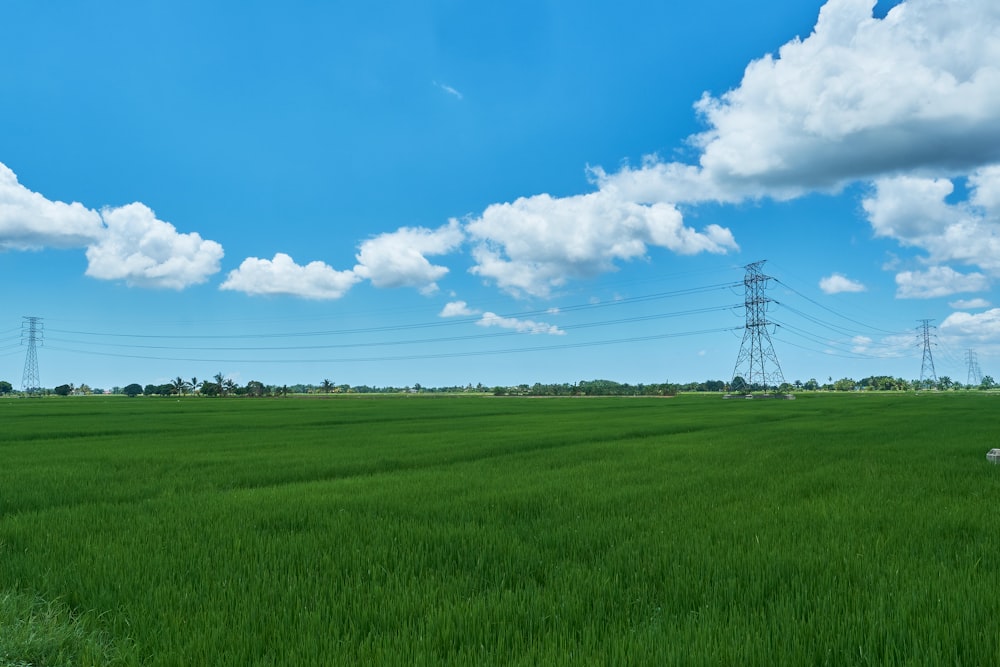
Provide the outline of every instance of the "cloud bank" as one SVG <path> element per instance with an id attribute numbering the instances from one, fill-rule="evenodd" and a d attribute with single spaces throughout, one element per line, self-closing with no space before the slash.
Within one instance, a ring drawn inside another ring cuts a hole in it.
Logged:
<path id="1" fill-rule="evenodd" d="M 994 0 L 905 0 L 878 19 L 874 15 L 875 0 L 829 0 L 821 9 L 812 33 L 748 64 L 738 86 L 721 94 L 705 93 L 692 107 L 706 128 L 687 140 L 695 158 L 689 163 L 650 157 L 610 173 L 598 167 L 591 170 L 593 191 L 565 198 L 540 194 L 492 204 L 460 221 L 452 220 L 440 228 L 404 227 L 358 242 L 355 267 L 341 272 L 319 261 L 300 266 L 282 252 L 270 259 L 246 258 L 219 287 L 253 295 L 280 294 L 316 299 L 337 299 L 363 279 L 376 288 L 410 287 L 430 295 L 451 271 L 448 262 L 429 259 L 456 255 L 467 246 L 471 273 L 513 295 L 547 298 L 570 281 L 618 270 L 623 263 L 647 260 L 653 248 L 683 255 L 733 252 L 740 248 L 731 230 L 714 224 L 699 229 L 687 224 L 681 211 L 705 202 L 735 203 L 762 198 L 786 200 L 817 191 L 834 193 L 855 182 L 871 184 L 862 206 L 874 235 L 922 253 L 895 276 L 899 298 L 928 298 L 987 289 L 1000 270 L 1000 8 Z M 181 288 L 202 282 L 218 271 L 223 248 L 195 233 L 182 234 L 141 203 L 96 212 L 78 203 L 53 202 L 19 184 L 13 171 L 0 164 L 0 249 L 86 248 L 89 276 L 145 287 Z M 835 273 L 822 280 L 826 293 L 863 290 L 863 285 Z M 458 90 L 434 83 L 451 96 Z"/>

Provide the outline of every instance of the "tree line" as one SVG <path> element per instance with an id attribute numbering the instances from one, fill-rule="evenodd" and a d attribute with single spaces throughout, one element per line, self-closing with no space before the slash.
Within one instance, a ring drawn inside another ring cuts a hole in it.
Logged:
<path id="1" fill-rule="evenodd" d="M 133 383 L 106 391 L 83 383 L 78 386 L 70 383 L 39 391 L 42 395 L 68 395 L 112 394 L 131 396 L 271 397 L 301 394 L 455 393 L 479 393 L 500 396 L 671 396 L 680 393 L 700 392 L 735 393 L 770 391 L 789 393 L 800 391 L 891 391 L 979 389 L 986 390 L 1000 387 L 991 376 L 984 376 L 979 385 L 968 385 L 957 382 L 945 375 L 935 380 L 908 380 L 898 377 L 879 375 L 857 380 L 847 377 L 836 380 L 830 377 L 823 384 L 814 378 L 804 381 L 786 382 L 777 387 L 766 387 L 756 384 L 748 384 L 739 375 L 731 381 L 711 380 L 697 382 L 633 384 L 601 379 L 587 380 L 571 383 L 545 383 L 487 386 L 481 383 L 435 387 L 425 387 L 419 383 L 403 386 L 381 386 L 337 384 L 327 379 L 315 384 L 271 385 L 254 379 L 242 385 L 220 373 L 209 379 L 200 380 L 196 377 L 185 379 L 179 376 L 170 382 L 162 384 L 145 384 Z M 0 396 L 16 393 L 10 381 L 0 381 Z"/>

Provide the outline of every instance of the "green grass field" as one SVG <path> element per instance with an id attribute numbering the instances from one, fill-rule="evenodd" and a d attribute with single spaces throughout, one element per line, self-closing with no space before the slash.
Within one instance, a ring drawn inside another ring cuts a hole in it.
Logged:
<path id="1" fill-rule="evenodd" d="M 717 396 L 682 396 L 671 399 L 529 399 L 478 397 L 233 400 L 94 397 L 0 401 L 0 665 L 384 665 L 853 665 L 1000 665 L 1000 510 L 1000 467 L 986 462 L 985 452 L 996 445 L 1000 395 L 954 393 L 945 395 L 806 395 L 795 401 L 723 401 Z"/>

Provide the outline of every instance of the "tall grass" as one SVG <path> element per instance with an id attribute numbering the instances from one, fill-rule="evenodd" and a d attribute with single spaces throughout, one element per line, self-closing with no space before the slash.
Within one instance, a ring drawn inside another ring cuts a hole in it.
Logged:
<path id="1" fill-rule="evenodd" d="M 722 401 L 717 398 L 603 399 L 153 400 L 104 399 L 0 401 L 6 427 L 0 445 L 0 592 L 63 602 L 84 631 L 135 647 L 122 659 L 148 665 L 511 664 L 1000 664 L 995 558 L 1000 551 L 1000 467 L 986 464 L 987 437 L 996 430 L 996 397 L 966 395 L 809 396 L 793 402 Z"/>

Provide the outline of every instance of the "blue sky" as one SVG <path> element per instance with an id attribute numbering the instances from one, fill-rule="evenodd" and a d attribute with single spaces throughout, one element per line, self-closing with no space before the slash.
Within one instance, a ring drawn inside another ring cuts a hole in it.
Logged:
<path id="1" fill-rule="evenodd" d="M 223 374 L 240 382 L 396 385 L 510 384 L 606 378 L 633 383 L 731 378 L 741 346 L 744 265 L 766 259 L 771 340 L 786 379 L 921 375 L 920 319 L 933 319 L 935 371 L 964 382 L 972 349 L 984 374 L 1000 375 L 1000 311 L 994 287 L 1000 263 L 1000 7 L 991 0 L 670 3 L 515 1 L 480 7 L 460 2 L 165 2 L 8 3 L 1 29 L 0 112 L 0 377 L 20 387 L 25 355 L 22 316 L 44 317 L 44 341 L 38 351 L 40 383 L 108 387 Z"/>

